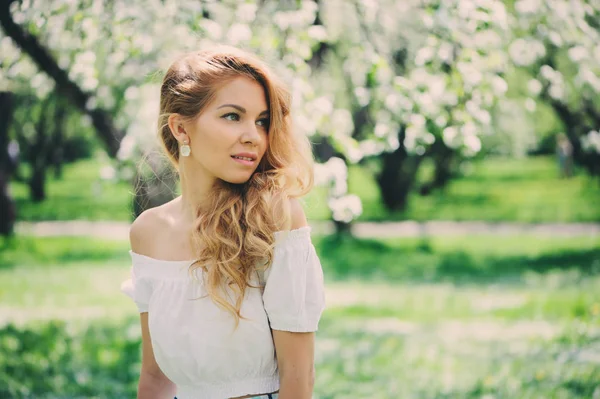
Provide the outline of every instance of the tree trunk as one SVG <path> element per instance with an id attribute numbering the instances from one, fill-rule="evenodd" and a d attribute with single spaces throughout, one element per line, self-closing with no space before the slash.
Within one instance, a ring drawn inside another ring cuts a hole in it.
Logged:
<path id="1" fill-rule="evenodd" d="M 29 179 L 30 199 L 34 202 L 40 202 L 46 199 L 46 192 L 45 188 L 46 178 L 46 169 L 51 151 L 51 144 L 47 134 L 49 120 L 48 115 L 53 99 L 50 97 L 43 101 L 36 125 L 36 133 L 30 148 L 29 162 L 32 168 L 32 174 Z"/>
<path id="2" fill-rule="evenodd" d="M 454 158 L 452 152 L 448 152 L 441 154 L 435 158 L 435 166 L 433 182 L 433 187 L 437 189 L 440 188 L 444 188 L 448 183 L 453 175 L 452 167 L 452 163 Z"/>
<path id="3" fill-rule="evenodd" d="M 39 165 L 42 164 L 37 162 L 33 165 L 32 174 L 29 181 L 30 195 L 30 199 L 34 202 L 39 203 L 46 199 L 46 193 L 45 186 L 46 180 L 45 165 Z"/>
<path id="4" fill-rule="evenodd" d="M 54 117 L 54 128 L 51 141 L 52 143 L 52 150 L 49 156 L 50 158 L 48 163 L 52 165 L 54 173 L 54 177 L 59 180 L 62 176 L 62 168 L 64 160 L 63 158 L 64 150 L 63 148 L 64 144 L 64 138 L 65 120 L 67 112 L 67 106 L 61 99 L 57 99 Z"/>
<path id="5" fill-rule="evenodd" d="M 337 155 L 335 149 L 331 144 L 329 138 L 325 136 L 321 136 L 314 139 L 313 144 L 312 142 L 313 152 L 316 160 L 321 163 L 327 162 L 331 158 Z"/>
<path id="6" fill-rule="evenodd" d="M 582 107 L 578 110 L 574 110 L 560 101 L 553 98 L 549 93 L 549 86 L 546 84 L 540 96 L 548 102 L 562 122 L 565 130 L 566 135 L 573 149 L 573 159 L 575 163 L 584 167 L 591 175 L 600 177 L 600 154 L 587 152 L 582 147 L 580 139 L 590 131 L 597 129 L 600 124 L 600 111 L 595 102 L 586 97 L 581 100 Z M 546 50 L 546 57 L 540 61 L 540 65 L 547 65 L 557 70 L 556 59 L 559 50 L 553 46 Z"/>
<path id="7" fill-rule="evenodd" d="M 9 143 L 8 132 L 12 117 L 13 107 L 13 95 L 9 92 L 0 92 L 0 108 L 3 112 L 0 112 L 0 235 L 5 236 L 12 235 L 16 216 L 15 206 L 10 194 L 9 187 L 8 187 L 12 170 L 14 170 L 14 166 L 8 152 L 8 145 Z"/>
<path id="8" fill-rule="evenodd" d="M 456 152 L 447 146 L 439 139 L 432 147 L 430 151 L 434 162 L 434 174 L 432 180 L 422 185 L 419 190 L 420 194 L 425 196 L 430 194 L 433 190 L 444 189 L 454 175 L 454 166 L 453 164 L 456 158 Z"/>
<path id="9" fill-rule="evenodd" d="M 382 154 L 382 169 L 377 179 L 381 194 L 384 204 L 389 211 L 400 211 L 406 209 L 408 202 L 408 197 L 416 179 L 416 175 L 422 162 L 423 157 L 415 155 L 408 154 L 403 144 L 405 136 L 405 127 L 402 127 L 399 132 L 400 147 L 393 152 Z"/>
<path id="10" fill-rule="evenodd" d="M 336 237 L 347 236 L 352 236 L 352 224 L 350 223 L 341 222 L 336 220 L 333 220 L 334 225 L 335 229 L 335 235 Z"/>
<path id="11" fill-rule="evenodd" d="M 582 148 L 581 142 L 581 138 L 600 124 L 600 112 L 594 110 L 590 106 L 579 112 L 573 111 L 564 104 L 559 101 L 551 99 L 550 103 L 555 112 L 564 124 L 566 135 L 573 148 L 573 160 L 578 164 L 584 167 L 592 176 L 600 176 L 600 155 L 587 152 Z"/>

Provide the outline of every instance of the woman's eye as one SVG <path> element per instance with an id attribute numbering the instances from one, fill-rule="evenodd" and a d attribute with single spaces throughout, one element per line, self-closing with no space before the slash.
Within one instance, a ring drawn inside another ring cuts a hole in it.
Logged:
<path id="1" fill-rule="evenodd" d="M 261 119 L 257 121 L 258 124 L 263 127 L 268 128 L 269 124 L 269 120 L 265 118 L 266 119 Z"/>
<path id="2" fill-rule="evenodd" d="M 235 113 L 229 113 L 224 115 L 223 114 L 222 118 L 232 121 L 239 121 L 239 115 Z"/>

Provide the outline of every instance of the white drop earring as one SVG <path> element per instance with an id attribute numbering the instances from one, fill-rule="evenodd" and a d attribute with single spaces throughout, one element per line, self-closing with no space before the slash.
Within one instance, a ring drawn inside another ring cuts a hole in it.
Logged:
<path id="1" fill-rule="evenodd" d="M 182 156 L 187 157 L 190 155 L 191 151 L 191 147 L 189 146 L 187 141 L 184 141 L 180 148 L 180 152 Z"/>

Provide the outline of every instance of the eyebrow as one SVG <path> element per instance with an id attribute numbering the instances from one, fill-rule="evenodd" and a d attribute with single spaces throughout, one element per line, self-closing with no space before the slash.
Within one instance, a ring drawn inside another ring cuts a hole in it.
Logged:
<path id="1" fill-rule="evenodd" d="M 242 113 L 246 113 L 247 112 L 245 108 L 241 106 L 234 104 L 224 104 L 220 106 L 216 109 L 220 109 L 226 107 L 231 107 L 235 109 L 236 109 Z M 261 116 L 264 114 L 269 114 L 269 112 L 268 110 L 264 110 L 258 115 Z"/>

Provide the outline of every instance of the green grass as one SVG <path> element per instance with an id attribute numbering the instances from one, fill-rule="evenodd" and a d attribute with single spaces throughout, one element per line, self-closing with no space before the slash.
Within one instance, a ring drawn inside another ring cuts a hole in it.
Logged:
<path id="1" fill-rule="evenodd" d="M 473 163 L 466 175 L 451 182 L 445 190 L 423 197 L 415 193 L 410 196 L 410 206 L 406 211 L 390 213 L 383 208 L 378 189 L 371 173 L 366 169 L 356 166 L 350 168 L 349 191 L 360 196 L 363 202 L 364 211 L 359 220 L 470 220 L 536 222 L 600 222 L 600 183 L 581 172 L 571 179 L 558 179 L 555 161 L 550 157 L 516 159 L 491 158 Z M 91 220 L 116 220 L 127 221 L 132 219 L 131 202 L 132 188 L 124 183 L 112 183 L 99 179 L 102 162 L 95 160 L 86 160 L 65 166 L 63 180 L 50 179 L 48 186 L 48 199 L 40 204 L 31 203 L 28 199 L 28 189 L 21 183 L 12 183 L 11 187 L 16 200 L 19 220 L 31 221 L 84 219 Z M 306 198 L 306 209 L 310 220 L 327 220 L 330 216 L 324 187 L 318 187 Z M 424 180 L 430 169 L 425 165 L 420 178 Z"/>
<path id="2" fill-rule="evenodd" d="M 321 322 L 317 340 L 315 399 L 357 398 L 590 398 L 600 393 L 600 237 L 545 238 L 530 236 L 369 240 L 337 239 L 317 236 L 313 240 L 321 258 L 326 277 L 328 307 Z M 77 238 L 43 238 L 17 237 L 0 243 L 0 397 L 134 397 L 139 367 L 139 329 L 135 305 L 119 291 L 120 282 L 129 275 L 128 243 Z"/>
<path id="3" fill-rule="evenodd" d="M 50 264 L 57 265 L 65 265 L 80 262 L 104 262 L 116 260 L 123 261 L 129 248 L 128 243 L 124 242 L 108 240 L 97 240 L 89 238 L 67 237 L 55 237 L 35 238 L 24 236 L 16 236 L 9 238 L 0 238 L 0 252 L 2 256 L 0 260 L 0 270 L 17 266 Z"/>
<path id="4" fill-rule="evenodd" d="M 63 178 L 59 179 L 49 176 L 47 187 L 47 199 L 40 203 L 34 203 L 29 200 L 29 191 L 27 186 L 21 183 L 12 182 L 11 188 L 16 204 L 18 219 L 28 221 L 65 220 L 83 219 L 88 220 L 116 220 L 125 221 L 132 220 L 131 195 L 134 189 L 124 182 L 117 183 L 100 179 L 100 170 L 106 164 L 94 159 L 89 159 L 70 164 L 64 166 Z"/>
<path id="5" fill-rule="evenodd" d="M 447 282 L 455 284 L 485 282 L 508 282 L 523 281 L 523 273 L 544 273 L 556 270 L 576 269 L 583 273 L 600 273 L 600 237 L 579 237 L 565 238 L 518 236 L 490 236 L 481 235 L 462 237 L 435 237 L 422 239 L 410 238 L 377 240 L 327 237 L 314 240 L 323 255 L 331 278 L 346 278 L 351 275 L 364 280 L 373 280 L 431 282 Z"/>
<path id="6" fill-rule="evenodd" d="M 350 191 L 360 196 L 363 202 L 364 213 L 359 220 L 469 220 L 531 222 L 579 222 L 600 221 L 600 181 L 589 176 L 582 172 L 570 179 L 559 179 L 554 159 L 550 157 L 536 157 L 521 159 L 489 158 L 471 163 L 463 176 L 452 181 L 445 189 L 424 197 L 414 193 L 409 197 L 409 208 L 405 212 L 387 213 L 381 206 L 381 199 L 375 183 L 366 170 L 356 167 L 351 170 L 349 185 Z M 426 164 L 422 171 L 421 178 L 429 173 L 429 169 Z"/>

